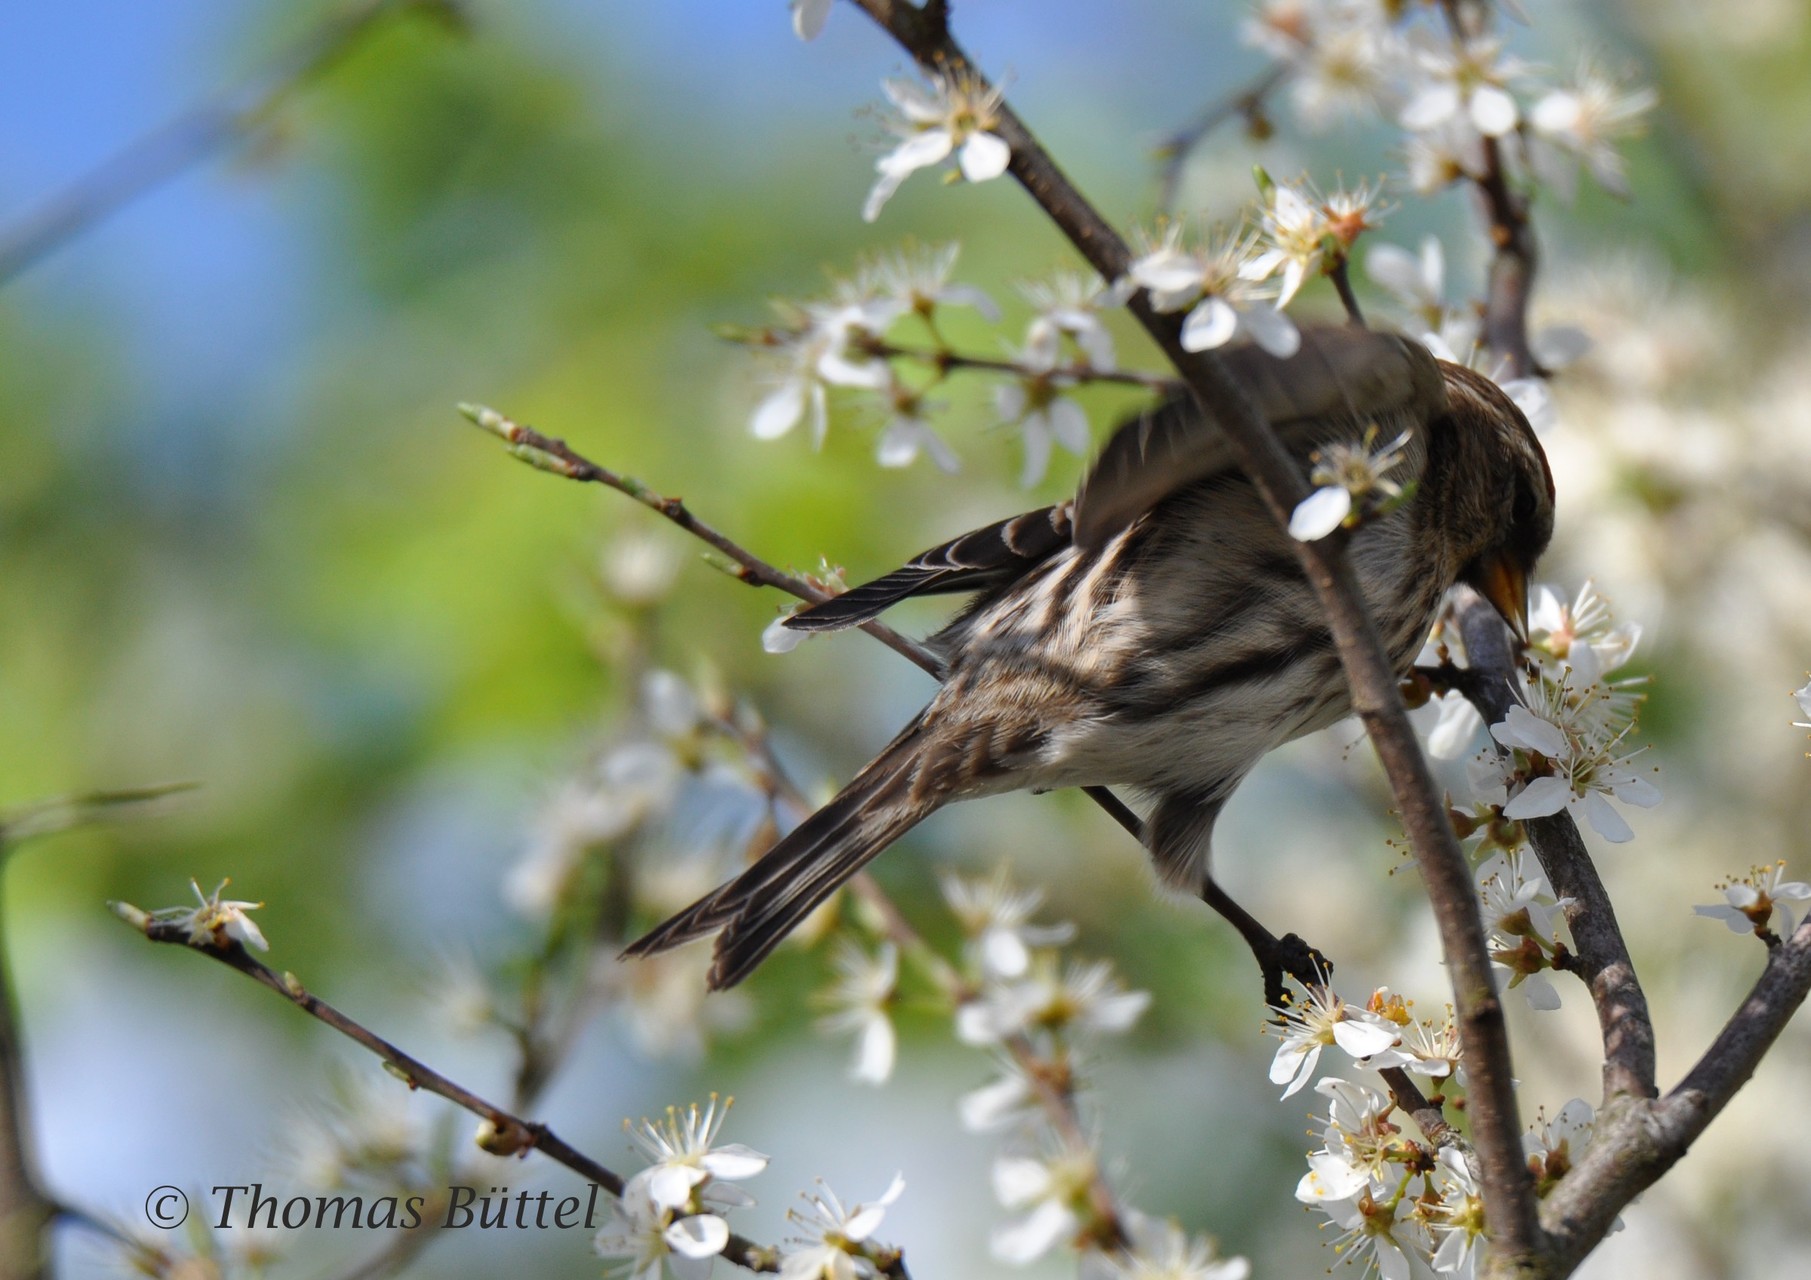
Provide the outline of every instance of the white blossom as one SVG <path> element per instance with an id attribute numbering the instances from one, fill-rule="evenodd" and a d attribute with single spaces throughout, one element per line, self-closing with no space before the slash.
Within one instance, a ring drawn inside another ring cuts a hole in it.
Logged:
<path id="1" fill-rule="evenodd" d="M 1621 197 L 1629 195 L 1624 163 L 1617 146 L 1618 140 L 1641 133 L 1645 117 L 1657 103 L 1657 95 L 1647 87 L 1624 91 L 1608 73 L 1588 59 L 1580 64 L 1570 85 L 1549 91 L 1534 104 L 1528 120 L 1541 145 L 1533 153 L 1538 174 L 1569 200 L 1574 192 L 1576 164 L 1580 162 L 1605 189 Z"/>
<path id="2" fill-rule="evenodd" d="M 781 1257 L 781 1280 L 870 1280 L 881 1273 L 870 1256 L 868 1241 L 884 1218 L 886 1210 L 902 1195 L 905 1186 L 903 1174 L 895 1176 L 887 1190 L 875 1201 L 844 1206 L 832 1190 L 820 1180 L 817 1194 L 802 1193 L 805 1210 L 788 1210 L 788 1218 L 805 1233 L 794 1239 Z"/>
<path id="3" fill-rule="evenodd" d="M 1436 1272 L 1463 1280 L 1473 1280 L 1480 1257 L 1488 1247 L 1483 1201 L 1478 1185 L 1469 1168 L 1464 1153 L 1455 1147 L 1445 1147 L 1437 1156 L 1441 1186 L 1441 1202 L 1427 1223 L 1437 1246 L 1429 1263 Z"/>
<path id="4" fill-rule="evenodd" d="M 827 388 L 833 386 L 878 390 L 891 386 L 892 374 L 888 364 L 862 350 L 863 341 L 878 339 L 902 313 L 903 305 L 896 299 L 873 295 L 871 281 L 840 281 L 833 299 L 779 304 L 786 327 L 768 337 L 772 352 L 782 365 L 782 373 L 771 391 L 757 405 L 749 426 L 756 439 L 776 439 L 790 432 L 803 419 L 809 419 L 814 446 L 822 443 L 828 428 Z"/>
<path id="5" fill-rule="evenodd" d="M 932 75 L 928 86 L 902 78 L 883 81 L 883 90 L 900 114 L 887 125 L 902 140 L 875 164 L 879 176 L 863 207 L 863 220 L 873 222 L 891 196 L 911 173 L 942 162 L 954 153 L 962 177 L 971 182 L 987 181 L 1004 173 L 1010 160 L 1010 147 L 997 133 L 1001 92 L 966 74 Z"/>
<path id="6" fill-rule="evenodd" d="M 1354 1058 L 1364 1059 L 1393 1047 L 1398 1036 L 1394 1028 L 1370 1012 L 1347 1003 L 1329 988 L 1318 986 L 1309 988 L 1303 1001 L 1279 1010 L 1282 1027 L 1274 1032 L 1282 1037 L 1269 1071 L 1270 1082 L 1286 1086 L 1281 1097 L 1288 1098 L 1311 1081 L 1322 1049 L 1334 1044 Z"/>
<path id="7" fill-rule="evenodd" d="M 1514 819 L 1548 816 L 1567 808 L 1581 814 L 1599 834 L 1616 843 L 1632 839 L 1633 831 L 1609 801 L 1614 800 L 1649 808 L 1661 800 L 1659 790 L 1630 766 L 1635 754 L 1618 754 L 1618 747 L 1633 727 L 1608 690 L 1596 683 L 1580 689 L 1565 675 L 1557 681 L 1543 676 L 1533 681 L 1528 690 L 1531 707 L 1513 707 L 1504 721 L 1490 727 L 1495 740 L 1527 756 L 1528 782 L 1503 808 L 1504 816 Z"/>
<path id="8" fill-rule="evenodd" d="M 882 942 L 872 956 L 845 938 L 833 959 L 838 977 L 822 998 L 832 1010 L 819 1023 L 821 1029 L 831 1032 L 855 1032 L 856 1048 L 851 1074 L 856 1081 L 882 1085 L 891 1077 L 898 1043 L 890 1012 L 898 990 L 898 948 L 890 941 Z"/>
<path id="9" fill-rule="evenodd" d="M 990 1244 L 995 1259 L 1013 1265 L 1027 1265 L 1045 1254 L 1060 1241 L 1073 1236 L 1082 1223 L 1081 1207 L 1085 1205 L 1096 1170 L 1095 1157 L 1091 1151 L 1065 1148 L 1044 1157 L 1005 1155 L 996 1159 L 992 1173 L 993 1189 L 1002 1206 L 1012 1211 L 1025 1211 L 1022 1219 L 994 1230 Z"/>
<path id="10" fill-rule="evenodd" d="M 1073 962 L 1058 975 L 1055 958 L 1046 952 L 1024 977 L 1014 982 L 991 981 L 980 997 L 966 1002 L 957 1011 L 958 1038 L 971 1045 L 996 1044 L 1010 1035 L 1035 1030 L 1100 1036 L 1121 1034 L 1129 1030 L 1150 1003 L 1150 992 L 1123 989 L 1109 961 Z"/>
<path id="11" fill-rule="evenodd" d="M 901 468 L 911 465 L 922 452 L 928 454 L 934 464 L 944 473 L 953 473 L 959 469 L 959 462 L 953 450 L 938 436 L 925 415 L 925 404 L 915 397 L 903 397 L 882 430 L 877 450 L 877 460 L 882 467 Z"/>
<path id="12" fill-rule="evenodd" d="M 946 902 L 968 940 L 968 955 L 985 977 L 1012 979 L 1024 975 L 1030 967 L 1033 948 L 1061 946 L 1075 938 L 1074 926 L 1066 922 L 1038 925 L 1031 918 L 1043 903 L 1044 892 L 1037 888 L 1019 890 L 1011 885 L 1004 865 L 989 879 L 968 880 L 952 874 L 942 877 L 941 885 Z"/>
<path id="13" fill-rule="evenodd" d="M 1026 356 L 1044 368 L 1055 368 L 1060 358 L 1061 338 L 1070 338 L 1090 369 L 1100 372 L 1112 371 L 1117 365 L 1113 339 L 1101 320 L 1102 313 L 1123 306 L 1133 286 L 1125 279 L 1111 286 L 1094 276 L 1071 272 L 1058 272 L 1044 279 L 1021 282 L 1019 291 L 1037 312 L 1027 330 Z"/>
<path id="14" fill-rule="evenodd" d="M 711 1260 L 721 1253 L 729 1238 L 727 1223 L 714 1214 L 695 1214 L 675 1218 L 672 1208 L 656 1203 L 651 1190 L 652 1180 L 640 1173 L 628 1181 L 621 1196 L 610 1203 L 612 1219 L 593 1240 L 594 1251 L 607 1260 L 624 1260 L 628 1280 L 659 1280 L 664 1263 L 679 1280 L 703 1280 L 710 1272 Z"/>
<path id="15" fill-rule="evenodd" d="M 1528 616 L 1532 647 L 1540 654 L 1571 667 L 1579 684 L 1589 686 L 1629 661 L 1641 639 L 1642 629 L 1637 623 L 1616 624 L 1609 603 L 1587 579 L 1571 602 L 1562 601 L 1549 586 L 1538 587 Z"/>
<path id="16" fill-rule="evenodd" d="M 1037 485 L 1047 470 L 1054 443 L 1060 443 L 1069 453 L 1086 457 L 1090 446 L 1089 424 L 1085 411 L 1072 399 L 1060 393 L 1071 381 L 1046 369 L 1000 384 L 995 393 L 995 410 L 1003 423 L 1017 425 L 1024 443 L 1025 458 L 1019 483 L 1027 488 Z M 1029 348 L 1022 358 L 1027 367 L 1036 368 Z"/>
<path id="17" fill-rule="evenodd" d="M 992 1132 L 1013 1126 L 1035 1114 L 1036 1092 L 1031 1081 L 1020 1067 L 1009 1058 L 1001 1063 L 1001 1077 L 966 1093 L 959 1099 L 958 1110 L 963 1127 L 970 1132 Z"/>
<path id="18" fill-rule="evenodd" d="M 702 1110 L 696 1103 L 684 1109 L 669 1107 L 661 1120 L 642 1119 L 638 1125 L 624 1124 L 633 1141 L 653 1163 L 646 1170 L 649 1196 L 657 1207 L 682 1210 L 692 1204 L 694 1190 L 712 1179 L 736 1181 L 759 1174 L 769 1161 L 766 1156 L 740 1144 L 714 1145 L 730 1106 L 713 1095 Z"/>
<path id="19" fill-rule="evenodd" d="M 1797 925 L 1791 904 L 1811 901 L 1811 883 L 1784 880 L 1785 863 L 1780 861 L 1768 866 L 1754 867 L 1746 877 L 1733 879 L 1720 887 L 1726 902 L 1719 904 L 1694 906 L 1694 912 L 1701 916 L 1722 920 L 1733 932 L 1759 934 L 1765 932 L 1792 933 Z M 1783 926 L 1777 931 L 1771 929 L 1772 918 L 1777 911 Z"/>
<path id="20" fill-rule="evenodd" d="M 1313 541 L 1328 536 L 1376 494 L 1387 500 L 1401 496 L 1401 486 L 1388 478 L 1388 472 L 1400 464 L 1409 438 L 1406 432 L 1381 446 L 1376 446 L 1376 430 L 1372 427 L 1361 442 L 1334 442 L 1323 446 L 1313 454 L 1315 462 L 1309 481 L 1317 487 L 1294 508 L 1287 531 L 1299 541 Z"/>
<path id="21" fill-rule="evenodd" d="M 1536 1181 L 1537 1192 L 1542 1195 L 1570 1169 L 1589 1142 L 1594 1130 L 1595 1118 L 1593 1108 L 1583 1100 L 1575 1098 L 1567 1102 L 1550 1122 L 1542 1113 L 1523 1139 L 1523 1150 Z"/>
<path id="22" fill-rule="evenodd" d="M 950 277 L 961 246 L 953 242 L 938 246 L 921 246 L 911 243 L 892 253 L 873 260 L 863 268 L 876 292 L 896 304 L 902 314 L 914 314 L 930 319 L 939 306 L 966 306 L 974 309 L 990 322 L 999 320 L 999 309 L 988 293 L 975 286 L 951 282 Z"/>
<path id="23" fill-rule="evenodd" d="M 1221 1258 L 1212 1240 L 1199 1236 L 1191 1237 L 1174 1221 L 1155 1218 L 1128 1210 L 1123 1216 L 1129 1241 L 1122 1253 L 1108 1257 L 1109 1273 L 1118 1280 L 1247 1280 L 1251 1272 L 1250 1262 L 1243 1257 Z"/>
<path id="24" fill-rule="evenodd" d="M 1805 686 L 1794 692 L 1793 696 L 1802 714 L 1811 720 L 1811 682 L 1808 682 Z M 1811 723 L 1801 722 L 1794 722 L 1793 727 L 1811 729 Z"/>
<path id="25" fill-rule="evenodd" d="M 211 894 L 203 894 L 197 881 L 191 878 L 190 883 L 199 906 L 165 908 L 149 913 L 149 919 L 161 924 L 173 924 L 186 931 L 188 945 L 208 949 L 222 949 L 235 942 L 263 951 L 269 951 L 269 944 L 259 928 L 246 913 L 264 906 L 262 902 L 222 899 L 221 894 L 232 881 L 224 878 Z"/>
<path id="26" fill-rule="evenodd" d="M 1232 237 L 1196 248 L 1183 245 L 1181 223 L 1170 223 L 1155 244 L 1141 234 L 1141 250 L 1129 266 L 1127 280 L 1147 290 L 1152 308 L 1163 313 L 1186 311 L 1180 342 L 1186 350 L 1199 351 L 1222 347 L 1242 330 L 1270 354 L 1286 359 L 1299 349 L 1301 336 L 1275 300 L 1275 290 L 1259 281 L 1253 237 Z"/>
<path id="27" fill-rule="evenodd" d="M 1411 51 L 1417 69 L 1416 90 L 1402 110 L 1399 123 L 1412 132 L 1420 133 L 1457 123 L 1483 137 L 1499 138 L 1514 130 L 1520 118 L 1519 106 L 1506 85 L 1524 71 L 1519 61 L 1503 55 L 1500 39 L 1481 37 L 1457 43 L 1422 41 Z"/>

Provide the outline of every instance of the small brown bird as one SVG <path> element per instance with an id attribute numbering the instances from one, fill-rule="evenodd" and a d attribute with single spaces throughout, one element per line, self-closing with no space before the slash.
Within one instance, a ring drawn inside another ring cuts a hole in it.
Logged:
<path id="1" fill-rule="evenodd" d="M 844 789 L 738 877 L 635 941 L 625 955 L 645 955 L 718 933 L 709 983 L 716 990 L 740 982 L 807 914 L 891 843 L 946 803 L 1010 791 L 1104 784 L 1131 786 L 1152 802 L 1144 837 L 1161 877 L 1195 893 L 1205 888 L 1212 827 L 1227 798 L 1268 751 L 1347 716 L 1349 693 L 1327 625 L 1288 541 L 1239 467 L 1221 430 L 1180 396 L 1123 425 L 1109 441 L 1074 500 L 1011 518 L 933 548 L 895 572 L 793 616 L 788 625 L 809 632 L 855 626 L 908 596 L 976 591 L 971 605 L 928 643 L 947 660 L 947 679 L 926 708 Z M 1407 673 L 1450 586 L 1473 585 L 1518 629 L 1524 626 L 1527 579 L 1552 534 L 1555 490 L 1543 451 L 1522 413 L 1494 383 L 1403 338 L 1355 328 L 1306 328 L 1299 353 L 1283 360 L 1249 346 L 1222 357 L 1293 456 L 1304 461 L 1330 445 L 1405 436 L 1393 478 L 1405 489 L 1400 505 L 1360 522 L 1349 548 L 1358 579 L 1397 672 Z"/>

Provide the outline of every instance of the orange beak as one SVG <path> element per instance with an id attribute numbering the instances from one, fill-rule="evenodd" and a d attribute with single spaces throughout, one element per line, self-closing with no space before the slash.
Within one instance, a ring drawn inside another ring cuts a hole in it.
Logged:
<path id="1" fill-rule="evenodd" d="M 1520 642 L 1526 645 L 1528 638 L 1527 612 L 1528 592 L 1527 575 L 1520 563 L 1505 551 L 1481 562 L 1473 584 L 1500 614 Z"/>

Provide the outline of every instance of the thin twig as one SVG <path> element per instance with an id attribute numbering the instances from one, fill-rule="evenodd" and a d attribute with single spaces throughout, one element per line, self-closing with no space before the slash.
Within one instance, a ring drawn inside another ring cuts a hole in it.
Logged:
<path id="1" fill-rule="evenodd" d="M 774 587 L 808 603 L 823 603 L 833 595 L 802 577 L 785 572 L 759 558 L 711 526 L 697 519 L 680 499 L 662 496 L 636 480 L 593 462 L 571 449 L 564 440 L 548 436 L 481 405 L 460 405 L 460 411 L 476 424 L 507 442 L 515 456 L 538 468 L 576 481 L 601 484 L 622 493 L 654 511 L 727 557 L 734 565 L 733 576 L 751 585 Z M 945 667 L 939 654 L 876 620 L 862 624 L 861 629 L 939 679 Z"/>
<path id="2" fill-rule="evenodd" d="M 1080 383 L 1096 382 L 1140 387 L 1168 394 L 1180 390 L 1182 385 L 1175 377 L 1132 370 L 1105 370 L 1083 363 L 1047 368 L 1033 367 L 1021 361 L 959 353 L 945 348 L 917 348 L 871 338 L 859 341 L 859 349 L 874 357 L 908 359 L 930 366 L 941 375 L 950 371 L 967 370 L 1015 375 L 1019 377 L 1064 380 Z"/>
<path id="3" fill-rule="evenodd" d="M 227 146 L 251 135 L 287 100 L 337 65 L 388 15 L 411 9 L 433 12 L 451 21 L 459 21 L 458 0 L 363 0 L 331 20 L 277 62 L 253 83 L 204 101 L 130 145 L 47 201 L 0 236 L 0 286 L 126 205 Z"/>
<path id="4" fill-rule="evenodd" d="M 548 1125 L 520 1118 L 443 1075 L 306 990 L 293 974 L 279 974 L 251 956 L 236 940 L 223 945 L 199 946 L 192 942 L 185 924 L 146 917 L 142 924 L 144 935 L 154 942 L 174 944 L 207 955 L 283 996 L 298 1008 L 371 1052 L 411 1090 L 421 1089 L 445 1099 L 487 1122 L 491 1129 L 484 1141 L 485 1149 L 496 1155 L 523 1155 L 536 1151 L 618 1197 L 626 1186 L 623 1178 L 556 1135 Z M 779 1269 L 778 1251 L 732 1233 L 721 1257 L 752 1272 L 773 1272 Z"/>
<path id="5" fill-rule="evenodd" d="M 1277 62 L 1242 89 L 1207 106 L 1195 119 L 1168 137 L 1157 150 L 1163 161 L 1160 173 L 1158 208 L 1169 213 L 1174 211 L 1183 171 L 1190 156 L 1206 137 L 1233 118 L 1244 118 L 1249 124 L 1262 121 L 1264 101 L 1289 75 L 1290 69 L 1286 63 Z"/>
<path id="6" fill-rule="evenodd" d="M 1359 714 L 1383 763 L 1429 896 L 1453 981 L 1455 1011 L 1470 1075 L 1470 1110 L 1496 1253 L 1513 1266 L 1540 1253 L 1540 1237 L 1533 1188 L 1521 1154 L 1521 1132 L 1507 1032 L 1493 979 L 1471 875 L 1399 695 L 1396 677 L 1365 604 L 1341 538 L 1290 543 L 1324 611 Z M 1248 477 L 1281 528 L 1307 490 L 1299 469 L 1215 354 L 1183 349 L 1178 317 L 1157 313 L 1140 293 L 1127 306 L 1183 376 L 1209 420 L 1222 427 Z M 1010 147 L 1010 171 L 1103 279 L 1121 279 L 1131 262 L 1125 242 L 1070 182 L 1008 104 L 997 106 L 994 132 Z M 929 73 L 962 76 L 981 88 L 989 83 L 942 27 L 902 0 L 854 0 Z"/>

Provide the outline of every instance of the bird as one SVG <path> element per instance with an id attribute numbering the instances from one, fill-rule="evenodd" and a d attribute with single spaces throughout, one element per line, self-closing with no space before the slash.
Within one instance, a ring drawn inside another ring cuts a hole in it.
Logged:
<path id="1" fill-rule="evenodd" d="M 1137 414 L 1108 439 L 1073 499 L 1002 520 L 927 550 L 896 571 L 794 614 L 786 625 L 808 634 L 856 626 L 908 597 L 972 592 L 972 602 L 926 642 L 947 665 L 935 697 L 847 785 L 735 878 L 634 941 L 624 958 L 644 956 L 716 934 L 709 988 L 737 985 L 815 908 L 888 846 L 946 804 L 1013 791 L 1125 785 L 1149 803 L 1143 838 L 1162 882 L 1197 894 L 1206 891 L 1214 821 L 1235 789 L 1268 751 L 1348 716 L 1351 701 L 1331 633 L 1286 534 L 1240 467 L 1225 431 L 1182 393 Z M 1307 464 L 1361 438 L 1397 438 L 1399 498 L 1360 519 L 1348 543 L 1352 565 L 1396 673 L 1406 675 L 1455 583 L 1472 585 L 1525 638 L 1528 579 L 1552 535 L 1556 497 L 1551 469 L 1528 420 L 1495 382 L 1400 335 L 1352 326 L 1303 326 L 1300 350 L 1285 359 L 1248 345 L 1222 351 L 1224 364 L 1297 462 Z"/>

